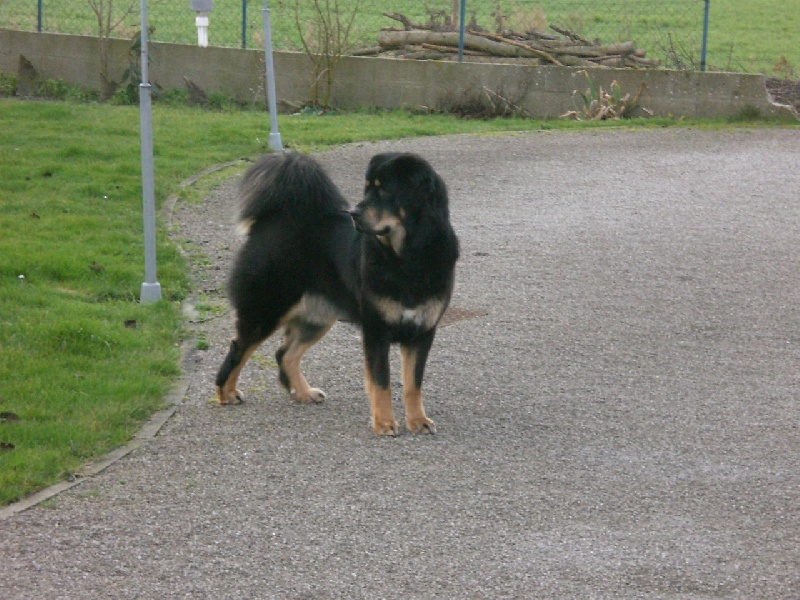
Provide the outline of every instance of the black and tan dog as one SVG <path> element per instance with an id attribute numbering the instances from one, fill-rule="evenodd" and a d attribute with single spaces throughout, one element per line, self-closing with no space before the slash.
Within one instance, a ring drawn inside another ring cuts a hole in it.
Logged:
<path id="1" fill-rule="evenodd" d="M 435 425 L 424 412 L 421 390 L 424 370 L 437 326 L 448 305 L 454 285 L 454 269 L 458 256 L 458 240 L 450 224 L 447 191 L 442 179 L 425 160 L 415 154 L 393 153 L 375 155 L 369 164 L 364 198 L 353 211 L 316 160 L 296 153 L 268 154 L 246 172 L 241 189 L 240 221 L 248 236 L 236 259 L 229 283 L 229 296 L 236 313 L 236 336 L 216 377 L 217 398 L 221 404 L 237 404 L 244 398 L 236 386 L 242 367 L 259 345 L 279 327 L 285 334 L 276 355 L 280 380 L 296 402 L 321 402 L 326 396 L 321 390 L 309 386 L 300 368 L 300 360 L 308 348 L 321 339 L 339 318 L 358 323 L 362 328 L 366 375 L 366 390 L 370 400 L 373 431 L 378 435 L 396 435 L 399 426 L 393 415 L 389 367 L 389 349 L 392 342 L 401 344 L 403 394 L 407 428 L 413 432 L 435 432 Z"/>

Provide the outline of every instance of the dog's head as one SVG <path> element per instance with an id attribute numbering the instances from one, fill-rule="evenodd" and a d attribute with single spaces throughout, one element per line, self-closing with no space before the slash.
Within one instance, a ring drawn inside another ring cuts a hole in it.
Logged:
<path id="1" fill-rule="evenodd" d="M 350 213 L 356 228 L 363 233 L 376 236 L 384 242 L 391 245 L 398 253 L 408 235 L 419 227 L 426 220 L 449 219 L 447 195 L 445 184 L 428 162 L 417 155 L 409 153 L 383 153 L 373 157 L 367 169 L 364 199 Z"/>

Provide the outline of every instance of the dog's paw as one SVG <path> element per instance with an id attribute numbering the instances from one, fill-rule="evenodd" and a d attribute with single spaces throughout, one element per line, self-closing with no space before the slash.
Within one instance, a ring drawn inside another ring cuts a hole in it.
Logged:
<path id="1" fill-rule="evenodd" d="M 216 389 L 218 402 L 222 405 L 236 405 L 244 402 L 244 396 L 243 392 L 237 389 L 225 392 L 221 388 L 217 387 Z"/>
<path id="2" fill-rule="evenodd" d="M 406 420 L 407 429 L 413 433 L 422 433 L 435 434 L 436 430 L 435 423 L 430 419 L 424 416 Z"/>
<path id="3" fill-rule="evenodd" d="M 321 403 L 328 397 L 321 389 L 315 388 L 310 388 L 305 392 L 300 392 L 296 390 L 290 390 L 290 397 L 296 402 L 305 404 L 312 403 Z"/>
<path id="4" fill-rule="evenodd" d="M 372 426 L 376 436 L 388 436 L 393 437 L 397 435 L 399 430 L 399 425 L 397 421 L 393 419 L 373 419 Z"/>

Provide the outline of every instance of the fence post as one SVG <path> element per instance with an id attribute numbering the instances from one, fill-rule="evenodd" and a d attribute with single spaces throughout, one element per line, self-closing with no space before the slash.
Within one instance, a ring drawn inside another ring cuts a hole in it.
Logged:
<path id="1" fill-rule="evenodd" d="M 43 11 L 42 0 L 38 0 L 37 5 L 37 32 L 42 33 L 43 17 Z"/>
<path id="2" fill-rule="evenodd" d="M 706 72 L 707 46 L 708 32 L 709 22 L 710 0 L 705 0 L 704 13 L 703 31 L 701 55 L 701 59 L 700 68 L 701 72 Z"/>
<path id="3" fill-rule="evenodd" d="M 246 50 L 247 44 L 247 0 L 242 0 L 242 48 Z"/>
<path id="4" fill-rule="evenodd" d="M 463 62 L 464 40 L 465 30 L 466 8 L 466 0 L 461 0 L 460 5 L 459 41 L 458 52 L 458 62 Z"/>

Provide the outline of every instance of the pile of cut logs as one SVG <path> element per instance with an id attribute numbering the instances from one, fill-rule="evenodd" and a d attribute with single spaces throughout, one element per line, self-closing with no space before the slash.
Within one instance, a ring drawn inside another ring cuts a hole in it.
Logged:
<path id="1" fill-rule="evenodd" d="M 558 35 L 536 32 L 521 33 L 510 31 L 491 33 L 478 28 L 467 28 L 464 37 L 464 54 L 471 61 L 492 62 L 513 60 L 527 64 L 546 64 L 560 66 L 655 68 L 659 66 L 659 61 L 645 58 L 645 50 L 637 49 L 633 41 L 605 45 L 585 39 L 571 31 L 550 24 L 551 29 Z M 395 13 L 383 13 L 387 17 L 402 23 L 403 27 L 383 27 L 376 46 L 359 50 L 353 53 L 360 56 L 379 55 L 403 58 L 435 60 L 453 60 L 457 55 L 459 43 L 458 31 L 438 30 L 429 25 L 413 23 L 403 15 Z"/>

